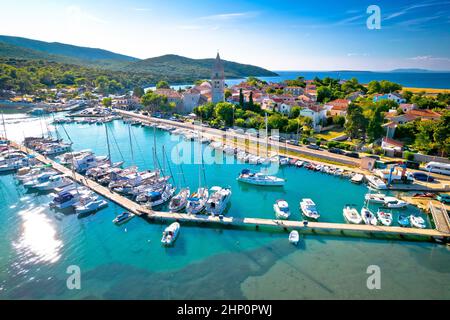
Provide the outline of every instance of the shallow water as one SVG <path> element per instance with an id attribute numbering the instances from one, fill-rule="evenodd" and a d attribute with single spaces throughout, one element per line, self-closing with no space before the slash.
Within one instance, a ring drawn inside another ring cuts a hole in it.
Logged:
<path id="1" fill-rule="evenodd" d="M 123 209 L 113 204 L 94 215 L 81 219 L 70 213 L 56 213 L 48 208 L 49 196 L 45 194 L 28 193 L 15 181 L 12 175 L 1 175 L 0 180 L 0 299 L 120 299 L 221 299 L 262 298 L 266 299 L 361 298 L 450 298 L 450 253 L 447 247 L 424 243 L 317 236 L 307 236 L 298 248 L 288 244 L 287 234 L 184 226 L 174 248 L 162 248 L 159 241 L 164 226 L 150 223 L 137 217 L 120 228 L 110 222 Z M 300 219 L 297 201 L 306 196 L 315 201 L 322 215 L 320 221 L 343 222 L 342 207 L 348 202 L 362 206 L 367 187 L 354 185 L 345 180 L 323 174 L 295 168 L 284 168 L 277 174 L 288 179 L 286 186 L 280 189 L 264 189 L 239 185 L 234 178 L 246 164 L 218 165 L 205 165 L 206 182 L 208 186 L 219 185 L 231 186 L 233 193 L 228 215 L 273 218 L 272 204 L 277 199 L 284 198 L 290 203 L 293 214 L 292 219 Z M 135 164 L 142 168 L 153 168 L 153 129 L 132 127 L 133 157 L 130 149 L 128 129 L 120 120 L 109 124 L 113 161 L 125 160 L 127 165 Z M 64 126 L 74 143 L 74 150 L 90 148 L 100 155 L 107 153 L 105 126 L 72 124 Z M 8 117 L 7 128 L 11 136 L 38 135 L 46 125 L 35 118 L 27 118 L 25 126 Z M 70 290 L 66 288 L 67 268 L 72 264 L 81 268 L 81 290 Z M 378 265 L 381 269 L 381 290 L 368 290 L 366 286 L 368 265 Z M 164 145 L 169 155 L 177 143 L 168 133 L 156 131 L 159 161 L 164 158 L 160 146 Z M 193 191 L 198 186 L 198 165 L 182 165 L 187 183 Z M 180 171 L 169 158 L 173 175 Z M 181 141 L 180 148 L 191 143 Z M 407 212 L 418 212 L 413 208 L 408 208 Z"/>

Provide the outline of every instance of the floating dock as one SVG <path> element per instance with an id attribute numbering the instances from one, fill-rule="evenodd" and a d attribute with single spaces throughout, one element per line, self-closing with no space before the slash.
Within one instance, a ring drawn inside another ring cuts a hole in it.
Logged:
<path id="1" fill-rule="evenodd" d="M 34 155 L 36 159 L 44 164 L 50 165 L 62 174 L 64 174 L 80 184 L 85 186 L 107 199 L 119 205 L 135 215 L 143 217 L 152 222 L 175 222 L 190 223 L 202 226 L 213 227 L 229 227 L 249 229 L 253 230 L 268 229 L 280 231 L 284 231 L 297 230 L 302 233 L 325 234 L 329 235 L 332 234 L 348 236 L 371 237 L 378 235 L 383 238 L 395 238 L 430 241 L 435 240 L 447 242 L 450 241 L 450 222 L 448 222 L 448 216 L 444 212 L 434 209 L 437 216 L 444 216 L 434 220 L 439 222 L 438 229 L 425 229 L 361 225 L 340 223 L 308 222 L 306 226 L 303 221 L 296 221 L 256 218 L 218 217 L 206 215 L 193 215 L 187 214 L 155 211 L 147 209 L 133 201 L 114 192 L 92 180 L 89 179 L 57 163 L 51 159 L 21 145 L 15 143 L 11 143 L 12 146 L 26 153 Z M 446 215 L 448 229 L 441 227 L 441 223 L 445 223 L 445 217 Z"/>

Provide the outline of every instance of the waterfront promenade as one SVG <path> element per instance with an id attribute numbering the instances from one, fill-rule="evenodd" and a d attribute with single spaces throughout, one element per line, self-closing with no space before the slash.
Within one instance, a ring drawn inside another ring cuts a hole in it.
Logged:
<path id="1" fill-rule="evenodd" d="M 178 128 L 196 131 L 201 130 L 202 135 L 215 141 L 223 141 L 224 136 L 233 138 L 228 143 L 255 153 L 257 152 L 257 145 L 261 146 L 265 148 L 267 142 L 265 138 L 258 138 L 253 136 L 236 133 L 225 132 L 221 130 L 197 125 L 190 123 L 173 121 L 165 119 L 156 118 L 139 114 L 133 112 L 115 109 L 120 115 L 144 122 L 149 124 L 153 123 L 173 126 Z M 270 140 L 270 144 L 277 147 L 280 155 L 287 156 L 294 159 L 319 162 L 323 161 L 325 165 L 330 161 L 333 166 L 365 175 L 372 174 L 367 170 L 360 169 L 361 160 L 338 154 L 330 153 L 323 150 L 317 150 L 309 149 L 303 146 L 296 146 L 276 141 Z M 450 191 L 450 181 L 448 177 L 442 175 L 432 174 L 435 178 L 439 179 L 439 182 L 421 182 L 415 181 L 414 184 L 391 184 L 388 189 L 394 191 L 445 192 Z M 247 145 L 243 141 L 248 141 Z M 414 172 L 419 170 L 410 170 Z"/>
<path id="2" fill-rule="evenodd" d="M 164 212 L 149 210 L 129 199 L 120 195 L 97 183 L 77 173 L 36 152 L 16 143 L 12 143 L 12 146 L 22 151 L 35 156 L 37 160 L 45 164 L 50 165 L 59 172 L 66 175 L 78 183 L 87 187 L 102 196 L 119 205 L 135 215 L 143 217 L 151 221 L 163 223 L 177 221 L 185 223 L 192 223 L 208 227 L 231 227 L 255 230 L 270 229 L 273 231 L 283 231 L 298 230 L 302 233 L 325 234 L 333 234 L 347 236 L 357 236 L 368 237 L 379 235 L 380 237 L 422 240 L 426 241 L 431 239 L 450 240 L 450 233 L 444 232 L 434 229 L 423 229 L 379 226 L 359 225 L 340 223 L 308 222 L 306 227 L 303 221 L 280 220 L 255 218 L 218 217 L 203 215 L 193 215 L 177 213 Z"/>

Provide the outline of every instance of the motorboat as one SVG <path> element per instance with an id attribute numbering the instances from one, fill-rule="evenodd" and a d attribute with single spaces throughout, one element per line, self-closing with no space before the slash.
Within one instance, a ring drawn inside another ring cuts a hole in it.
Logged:
<path id="1" fill-rule="evenodd" d="M 210 196 L 206 203 L 206 212 L 210 214 L 215 216 L 222 215 L 226 208 L 230 200 L 232 193 L 231 188 L 227 187 L 228 188 L 224 188 L 217 186 L 215 186 L 210 189 Z"/>
<path id="2" fill-rule="evenodd" d="M 399 209 L 404 208 L 408 206 L 408 203 L 402 200 L 400 200 L 394 197 L 386 197 L 384 202 L 384 206 L 388 208 L 395 209 Z"/>
<path id="3" fill-rule="evenodd" d="M 173 245 L 177 238 L 179 234 L 180 230 L 180 225 L 178 222 L 174 222 L 166 228 L 163 232 L 161 241 L 162 245 L 166 246 L 170 246 Z"/>
<path id="4" fill-rule="evenodd" d="M 346 205 L 343 209 L 343 215 L 345 219 L 348 223 L 355 224 L 361 224 L 362 222 L 363 221 L 361 216 L 355 206 L 350 205 Z"/>
<path id="5" fill-rule="evenodd" d="M 80 203 L 75 206 L 75 211 L 79 216 L 80 217 L 87 214 L 100 210 L 108 206 L 108 202 L 104 200 L 88 199 L 90 200 L 83 200 L 79 202 Z"/>
<path id="6" fill-rule="evenodd" d="M 169 204 L 169 208 L 170 212 L 177 212 L 181 211 L 186 208 L 188 200 L 190 194 L 190 190 L 189 187 L 180 190 L 180 192 L 171 199 Z"/>
<path id="7" fill-rule="evenodd" d="M 51 156 L 63 153 L 65 153 L 71 150 L 71 144 L 61 143 L 57 143 L 59 144 L 53 144 L 47 145 L 42 153 L 42 154 L 47 156 Z"/>
<path id="8" fill-rule="evenodd" d="M 281 178 L 279 178 L 275 176 L 267 175 L 263 173 L 259 172 L 257 173 L 253 173 L 249 170 L 248 169 L 244 169 L 241 173 L 237 179 L 238 181 L 249 184 L 263 186 L 284 186 L 285 182 L 285 180 Z"/>
<path id="9" fill-rule="evenodd" d="M 47 191 L 52 190 L 56 188 L 64 187 L 69 185 L 72 184 L 72 180 L 67 177 L 68 176 L 62 175 L 54 175 L 49 178 L 49 180 L 39 184 L 37 184 L 34 186 L 37 190 L 42 191 Z"/>
<path id="10" fill-rule="evenodd" d="M 275 214 L 277 219 L 288 219 L 290 216 L 290 211 L 288 203 L 284 200 L 277 200 L 275 204 L 273 206 Z"/>
<path id="11" fill-rule="evenodd" d="M 200 187 L 200 188 L 187 199 L 188 200 L 186 208 L 186 211 L 190 214 L 198 214 L 202 212 L 205 208 L 206 203 L 209 197 L 209 192 L 207 188 Z"/>
<path id="12" fill-rule="evenodd" d="M 300 208 L 304 216 L 311 219 L 317 220 L 320 216 L 315 204 L 312 199 L 302 199 L 302 200 L 300 203 Z"/>
<path id="13" fill-rule="evenodd" d="M 36 176 L 36 178 L 30 180 L 24 183 L 24 187 L 29 188 L 34 188 L 35 185 L 38 185 L 48 181 L 53 176 L 57 175 L 58 174 L 54 171 L 49 171 L 40 174 Z"/>
<path id="14" fill-rule="evenodd" d="M 120 214 L 112 221 L 112 222 L 117 225 L 121 225 L 131 220 L 131 219 L 135 217 L 135 215 L 129 212 L 124 212 Z"/>
<path id="15" fill-rule="evenodd" d="M 81 190 L 75 190 L 59 192 L 53 199 L 49 204 L 50 207 L 62 210 L 76 205 L 83 201 L 93 200 L 93 199 L 97 200 L 98 196 L 87 190 L 79 189 Z"/>
<path id="16" fill-rule="evenodd" d="M 376 176 L 374 176 L 370 175 L 365 178 L 367 179 L 369 186 L 370 186 L 378 190 L 386 190 L 387 188 L 387 186 L 385 182 L 380 178 Z"/>
<path id="17" fill-rule="evenodd" d="M 385 203 L 386 195 L 380 193 L 376 194 L 369 193 L 365 195 L 365 200 L 368 202 L 380 204 L 384 204 Z"/>
<path id="18" fill-rule="evenodd" d="M 402 227 L 409 227 L 410 225 L 410 220 L 409 216 L 405 215 L 399 215 L 398 220 L 398 224 Z"/>
<path id="19" fill-rule="evenodd" d="M 410 214 L 409 218 L 411 226 L 413 227 L 422 229 L 426 228 L 426 224 L 425 219 L 419 216 L 411 215 Z"/>
<path id="20" fill-rule="evenodd" d="M 368 208 L 364 207 L 361 210 L 361 215 L 362 219 L 365 224 L 370 225 L 376 226 L 378 222 L 377 218 Z"/>
<path id="21" fill-rule="evenodd" d="M 299 239 L 300 241 L 300 236 L 298 231 L 296 230 L 294 230 L 290 232 L 289 237 L 289 241 L 291 244 L 298 245 Z"/>
<path id="22" fill-rule="evenodd" d="M 353 183 L 357 184 L 361 184 L 364 180 L 364 175 L 362 174 L 356 173 L 358 174 L 354 174 L 352 178 L 349 180 Z"/>
<path id="23" fill-rule="evenodd" d="M 60 156 L 57 156 L 56 159 L 63 165 L 71 165 L 74 159 L 77 158 L 81 157 L 81 156 L 89 154 L 93 154 L 91 150 L 87 149 L 85 150 L 70 152 L 66 153 Z"/>
<path id="24" fill-rule="evenodd" d="M 147 208 L 151 209 L 162 205 L 169 201 L 175 192 L 176 188 L 174 188 L 171 184 L 167 184 L 163 189 L 162 191 L 152 191 L 148 193 L 147 197 L 147 201 L 145 205 Z"/>
<path id="25" fill-rule="evenodd" d="M 391 226 L 393 222 L 393 217 L 392 213 L 383 211 L 382 210 L 378 210 L 377 214 L 378 220 L 382 225 L 387 226 Z"/>

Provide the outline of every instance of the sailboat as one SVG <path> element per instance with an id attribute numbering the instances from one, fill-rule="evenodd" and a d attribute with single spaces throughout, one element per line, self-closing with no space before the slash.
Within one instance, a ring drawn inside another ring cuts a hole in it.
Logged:
<path id="1" fill-rule="evenodd" d="M 202 212 L 205 208 L 206 203 L 209 197 L 209 192 L 207 187 L 202 187 L 202 170 L 203 172 L 203 176 L 204 180 L 206 180 L 203 163 L 202 145 L 200 142 L 199 146 L 201 162 L 199 166 L 199 186 L 196 192 L 191 195 L 187 200 L 186 211 L 190 214 L 198 214 Z"/>
<path id="2" fill-rule="evenodd" d="M 182 177 L 182 179 L 179 179 L 179 186 L 180 190 L 178 194 L 176 195 L 170 200 L 169 207 L 170 212 L 179 212 L 185 209 L 187 205 L 188 200 L 190 193 L 190 188 L 188 187 L 181 188 L 181 185 L 182 181 L 185 185 L 186 183 L 184 175 L 185 174 L 183 173 L 181 162 L 179 166 L 180 170 L 180 173 L 179 173 Z M 178 157 L 179 156 L 178 149 L 177 150 L 176 149 Z"/>

